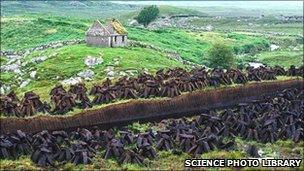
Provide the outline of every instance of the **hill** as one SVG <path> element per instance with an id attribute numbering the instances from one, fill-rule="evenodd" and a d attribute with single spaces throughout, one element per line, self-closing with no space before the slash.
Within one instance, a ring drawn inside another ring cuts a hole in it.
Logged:
<path id="1" fill-rule="evenodd" d="M 140 7 L 139 5 L 119 4 L 114 3 L 105 1 L 2 1 L 1 4 L 1 15 L 4 16 L 20 15 L 29 14 L 43 14 L 61 16 L 69 16 L 81 18 L 106 18 L 110 17 L 114 15 L 127 13 L 139 9 Z"/>

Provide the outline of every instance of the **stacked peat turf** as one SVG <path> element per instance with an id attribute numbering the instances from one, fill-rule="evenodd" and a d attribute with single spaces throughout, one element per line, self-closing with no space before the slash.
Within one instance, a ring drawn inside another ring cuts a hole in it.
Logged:
<path id="1" fill-rule="evenodd" d="M 155 75 L 142 72 L 136 77 L 132 78 L 125 76 L 119 79 L 114 83 L 108 78 L 102 83 L 99 85 L 94 85 L 88 94 L 94 96 L 92 103 L 87 93 L 87 89 L 83 83 L 72 85 L 68 91 L 65 90 L 61 84 L 53 88 L 50 93 L 51 97 L 51 104 L 55 108 L 51 109 L 51 105 L 46 102 L 41 103 L 39 96 L 33 92 L 26 92 L 23 99 L 20 103 L 14 91 L 5 96 L 1 96 L 0 107 L 0 112 L 7 116 L 15 116 L 19 117 L 26 116 L 31 116 L 38 112 L 57 114 L 64 114 L 73 110 L 74 106 L 82 109 L 91 108 L 93 104 L 97 105 L 100 104 L 109 103 L 121 99 L 149 98 L 158 97 L 169 97 L 171 98 L 179 95 L 183 92 L 189 92 L 201 89 L 207 86 L 212 86 L 229 85 L 233 83 L 240 84 L 244 84 L 250 81 L 275 80 L 277 75 L 303 76 L 304 71 L 304 67 L 297 68 L 293 66 L 287 71 L 277 65 L 275 68 L 263 67 L 256 68 L 248 67 L 245 72 L 238 69 L 230 69 L 226 71 L 225 70 L 216 68 L 212 70 L 208 70 L 205 68 L 196 68 L 189 71 L 181 68 L 177 68 L 157 71 Z"/>
<path id="2" fill-rule="evenodd" d="M 233 107 L 228 109 L 224 109 L 220 112 L 211 111 L 190 119 L 183 118 L 179 119 L 171 119 L 162 121 L 166 126 L 154 131 L 150 130 L 147 132 L 135 134 L 130 130 L 123 128 L 116 138 L 114 130 L 101 130 L 96 126 L 92 130 L 81 128 L 71 132 L 61 131 L 54 131 L 50 133 L 46 130 L 33 135 L 18 131 L 13 134 L 0 135 L 0 159 L 16 159 L 18 156 L 31 154 L 32 161 L 41 167 L 54 166 L 56 162 L 61 163 L 70 162 L 76 164 L 88 164 L 92 163 L 93 157 L 98 155 L 98 151 L 104 151 L 104 159 L 114 158 L 119 164 L 128 163 L 145 164 L 145 158 L 153 159 L 157 158 L 157 150 L 171 150 L 176 153 L 182 151 L 194 156 L 199 156 L 203 153 L 214 150 L 227 150 L 236 149 L 235 137 L 240 137 L 244 139 L 253 140 L 263 143 L 274 142 L 278 140 L 292 139 L 296 144 L 304 138 L 303 129 L 304 90 L 289 89 L 277 93 L 277 97 L 271 98 L 265 97 L 264 100 L 256 100 L 249 103 L 242 103 Z M 246 149 L 249 156 L 255 157 L 259 157 L 256 147 L 249 145 Z"/>

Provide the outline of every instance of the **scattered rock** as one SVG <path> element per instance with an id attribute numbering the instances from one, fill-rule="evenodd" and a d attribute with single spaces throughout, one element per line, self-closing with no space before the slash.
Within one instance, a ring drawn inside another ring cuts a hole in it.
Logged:
<path id="1" fill-rule="evenodd" d="M 205 29 L 207 31 L 212 31 L 214 27 L 211 25 L 207 25 Z"/>
<path id="2" fill-rule="evenodd" d="M 61 84 L 66 85 L 74 85 L 82 82 L 82 81 L 81 77 L 71 77 L 71 78 L 61 81 Z"/>
<path id="3" fill-rule="evenodd" d="M 87 56 L 85 59 L 84 63 L 91 68 L 96 65 L 100 64 L 104 61 L 103 60 L 102 58 L 98 58 L 90 56 Z"/>
<path id="4" fill-rule="evenodd" d="M 4 84 L 0 85 L 0 94 L 3 95 L 9 93 L 11 89 L 11 87 Z"/>
<path id="5" fill-rule="evenodd" d="M 37 71 L 33 71 L 30 73 L 30 77 L 33 79 L 34 79 L 37 73 Z"/>
<path id="6" fill-rule="evenodd" d="M 114 71 L 111 71 L 107 72 L 107 77 L 114 77 L 116 73 Z"/>
<path id="7" fill-rule="evenodd" d="M 182 59 L 179 53 L 175 52 L 170 52 L 166 54 L 168 55 L 167 56 L 170 58 L 181 61 Z"/>
<path id="8" fill-rule="evenodd" d="M 105 72 L 109 72 L 114 70 L 114 67 L 112 66 L 108 66 L 105 70 Z"/>
<path id="9" fill-rule="evenodd" d="M 124 77 L 122 76 L 127 76 L 129 74 L 125 73 L 127 72 L 121 71 L 119 72 L 119 76 Z"/>
<path id="10" fill-rule="evenodd" d="M 44 61 L 49 58 L 46 56 L 41 56 L 39 57 L 38 57 L 31 59 L 31 62 L 34 63 L 39 63 Z"/>
<path id="11" fill-rule="evenodd" d="M 12 64 L 4 65 L 0 67 L 0 70 L 3 71 L 13 72 L 18 74 L 21 73 L 20 66 L 18 63 L 14 63 Z"/>
<path id="12" fill-rule="evenodd" d="M 84 79 L 85 80 L 91 80 L 93 78 L 94 74 L 94 72 L 92 70 L 88 69 L 86 70 L 85 70 L 77 74 L 77 76 L 78 76 Z"/>
<path id="13" fill-rule="evenodd" d="M 265 67 L 264 64 L 255 62 L 249 62 L 249 64 L 248 62 L 249 66 L 256 68 L 259 68 L 260 66 Z"/>
<path id="14" fill-rule="evenodd" d="M 20 84 L 20 88 L 22 88 L 26 86 L 30 83 L 30 81 L 32 80 L 28 79 L 24 81 Z"/>
<path id="15" fill-rule="evenodd" d="M 294 47 L 293 49 L 294 51 L 298 51 L 301 50 L 297 47 Z"/>
<path id="16" fill-rule="evenodd" d="M 132 20 L 129 22 L 129 26 L 138 26 L 140 24 L 136 21 L 138 20 Z"/>
<path id="17" fill-rule="evenodd" d="M 279 46 L 274 44 L 271 44 L 270 46 L 270 50 L 273 51 L 277 50 L 278 48 L 279 50 Z"/>

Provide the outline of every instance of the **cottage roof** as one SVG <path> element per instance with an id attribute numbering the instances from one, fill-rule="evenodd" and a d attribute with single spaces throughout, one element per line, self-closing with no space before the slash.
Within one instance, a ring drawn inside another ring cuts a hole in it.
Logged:
<path id="1" fill-rule="evenodd" d="M 127 34 L 127 32 L 125 28 L 123 26 L 118 20 L 114 19 L 112 19 L 107 26 L 108 31 L 112 34 Z"/>
<path id="2" fill-rule="evenodd" d="M 107 36 L 115 34 L 127 34 L 126 30 L 118 20 L 113 19 L 112 22 L 111 20 L 107 26 L 103 26 L 99 20 L 96 20 L 93 24 L 88 30 L 86 33 L 86 35 L 97 36 Z"/>

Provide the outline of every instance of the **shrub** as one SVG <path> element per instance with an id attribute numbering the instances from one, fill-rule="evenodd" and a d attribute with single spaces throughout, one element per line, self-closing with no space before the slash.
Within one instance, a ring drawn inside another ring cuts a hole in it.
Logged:
<path id="1" fill-rule="evenodd" d="M 139 14 L 136 18 L 137 21 L 145 26 L 146 26 L 151 22 L 156 19 L 159 13 L 159 9 L 158 8 L 156 5 L 152 5 L 147 7 L 146 7 L 142 10 L 141 10 Z"/>
<path id="2" fill-rule="evenodd" d="M 215 68 L 215 67 L 224 68 L 226 69 L 234 66 L 235 64 L 235 59 L 232 48 L 224 44 L 218 43 L 216 43 L 210 48 L 208 52 L 208 56 L 210 67 Z"/>

